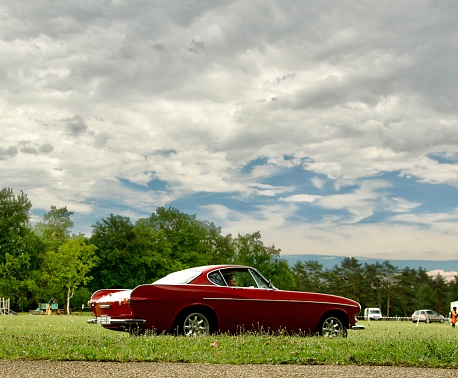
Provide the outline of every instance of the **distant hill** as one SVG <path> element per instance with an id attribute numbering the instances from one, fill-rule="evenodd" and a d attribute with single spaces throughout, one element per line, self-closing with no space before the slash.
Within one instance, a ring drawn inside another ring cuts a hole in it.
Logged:
<path id="1" fill-rule="evenodd" d="M 422 268 L 427 271 L 442 270 L 445 272 L 458 272 L 458 260 L 446 260 L 442 261 L 436 260 L 391 260 L 361 257 L 353 256 L 362 264 L 366 263 L 369 264 L 374 264 L 377 262 L 382 263 L 385 261 L 389 261 L 392 265 L 402 269 L 406 267 L 414 269 Z M 307 254 L 303 255 L 281 255 L 280 257 L 286 260 L 290 265 L 294 265 L 298 261 L 302 261 L 315 260 L 322 264 L 324 269 L 331 269 L 336 265 L 340 266 L 341 261 L 346 257 L 344 256 L 320 255 Z"/>

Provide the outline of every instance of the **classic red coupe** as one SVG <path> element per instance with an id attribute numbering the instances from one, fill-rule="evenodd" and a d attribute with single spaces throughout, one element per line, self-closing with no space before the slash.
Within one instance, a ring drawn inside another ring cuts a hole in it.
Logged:
<path id="1" fill-rule="evenodd" d="M 251 331 L 268 333 L 285 332 L 304 334 L 319 334 L 329 337 L 346 337 L 347 329 L 356 325 L 356 318 L 361 308 L 359 303 L 343 297 L 318 293 L 278 290 L 255 269 L 247 266 L 231 265 L 216 265 L 192 268 L 172 273 L 151 284 L 140 285 L 131 290 L 121 289 L 103 289 L 95 292 L 88 303 L 97 318 L 88 320 L 89 323 L 97 323 L 108 329 L 135 333 L 150 330 L 160 333 L 164 332 L 188 335 L 208 334 L 217 332 L 235 334 Z"/>

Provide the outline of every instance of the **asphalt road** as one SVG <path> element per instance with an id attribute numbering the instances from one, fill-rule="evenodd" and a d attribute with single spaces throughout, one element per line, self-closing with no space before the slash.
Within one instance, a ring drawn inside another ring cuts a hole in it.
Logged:
<path id="1" fill-rule="evenodd" d="M 164 378 L 216 377 L 225 378 L 247 378 L 254 377 L 258 378 L 273 377 L 278 378 L 289 377 L 324 377 L 341 378 L 394 377 L 417 378 L 431 377 L 444 378 L 452 377 L 456 378 L 458 370 L 452 369 L 409 368 L 369 366 L 342 366 L 328 365 L 320 366 L 298 365 L 225 365 L 203 364 L 169 363 L 151 363 L 147 362 L 131 363 L 96 362 L 68 361 L 63 362 L 49 361 L 12 361 L 0 360 L 0 371 L 3 376 L 9 378 L 63 377 L 68 378 L 116 378 L 120 377 L 137 378 L 159 377 Z"/>

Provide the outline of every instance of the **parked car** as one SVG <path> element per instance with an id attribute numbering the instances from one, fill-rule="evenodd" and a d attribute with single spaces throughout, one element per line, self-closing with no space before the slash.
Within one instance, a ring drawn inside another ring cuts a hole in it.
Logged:
<path id="1" fill-rule="evenodd" d="M 234 265 L 215 265 L 192 268 L 172 273 L 150 284 L 144 284 L 132 289 L 103 289 L 95 292 L 88 303 L 96 317 L 87 322 L 99 324 L 108 329 L 121 331 L 140 332 L 151 330 L 159 333 L 163 332 L 188 335 L 207 334 L 218 332 L 234 334 L 249 331 L 274 333 L 280 330 L 304 334 L 319 334 L 329 337 L 346 337 L 347 329 L 356 325 L 356 318 L 361 308 L 358 302 L 343 297 L 319 293 L 287 291 L 277 289 L 253 267 Z"/>
<path id="2" fill-rule="evenodd" d="M 424 309 L 426 310 L 418 310 L 413 313 L 412 318 L 412 322 L 423 322 L 428 323 L 435 322 L 444 323 L 445 319 L 446 318 L 442 315 L 437 313 L 436 311 L 430 310 Z"/>
<path id="3" fill-rule="evenodd" d="M 364 320 L 382 320 L 382 314 L 380 309 L 378 308 L 366 308 L 364 312 Z"/>

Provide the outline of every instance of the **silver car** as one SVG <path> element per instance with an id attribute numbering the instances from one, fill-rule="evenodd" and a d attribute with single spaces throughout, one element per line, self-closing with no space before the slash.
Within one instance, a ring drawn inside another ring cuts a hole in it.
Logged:
<path id="1" fill-rule="evenodd" d="M 423 322 L 428 323 L 435 322 L 444 323 L 445 319 L 445 317 L 435 311 L 431 310 L 423 309 L 425 310 L 418 310 L 413 313 L 412 318 L 412 322 L 416 323 L 417 322 Z"/>

